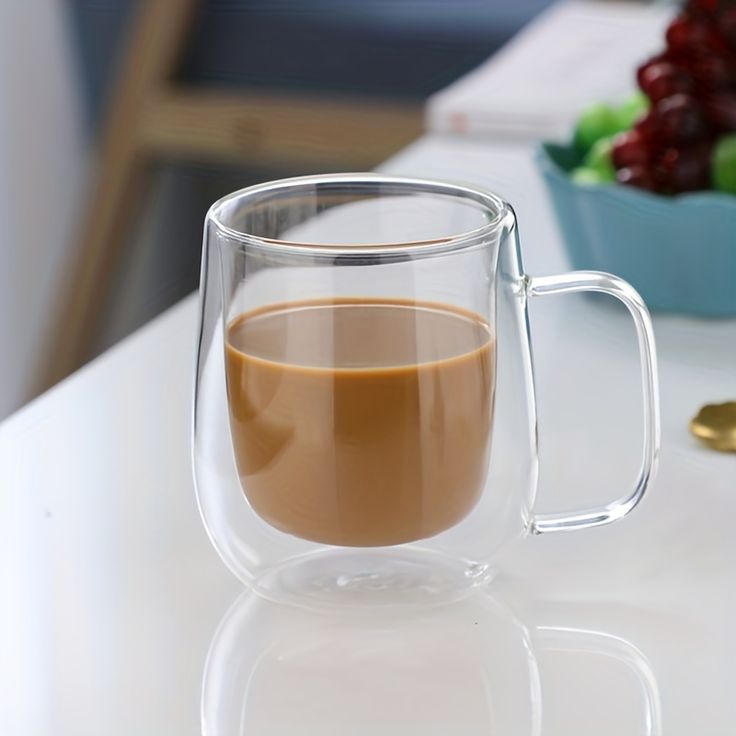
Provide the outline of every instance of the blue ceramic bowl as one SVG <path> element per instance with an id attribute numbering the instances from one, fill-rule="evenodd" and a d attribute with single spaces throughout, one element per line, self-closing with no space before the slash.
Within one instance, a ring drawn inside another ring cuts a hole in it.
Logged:
<path id="1" fill-rule="evenodd" d="M 574 268 L 607 271 L 626 279 L 637 289 L 652 310 L 711 317 L 736 316 L 736 196 L 714 192 L 705 192 L 666 197 L 614 184 L 582 184 L 573 182 L 567 173 L 579 163 L 579 157 L 574 148 L 545 143 L 537 151 L 537 160 L 550 194 L 568 254 Z"/>

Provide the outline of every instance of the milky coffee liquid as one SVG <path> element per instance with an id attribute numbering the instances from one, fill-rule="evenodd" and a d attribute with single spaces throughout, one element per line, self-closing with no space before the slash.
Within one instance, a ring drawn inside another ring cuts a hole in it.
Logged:
<path id="1" fill-rule="evenodd" d="M 227 326 L 226 361 L 230 419 L 235 456 L 243 489 L 254 511 L 273 527 L 302 538 L 332 545 L 359 546 L 393 545 L 432 536 L 457 524 L 471 511 L 482 490 L 490 444 L 496 348 L 487 323 L 478 314 L 442 304 L 394 300 L 338 299 L 277 304 L 240 315 Z"/>

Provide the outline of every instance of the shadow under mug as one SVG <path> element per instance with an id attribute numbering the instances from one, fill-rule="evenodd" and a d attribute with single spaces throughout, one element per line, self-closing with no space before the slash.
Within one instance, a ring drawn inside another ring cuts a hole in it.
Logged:
<path id="1" fill-rule="evenodd" d="M 582 724 L 591 725 L 587 709 L 607 714 L 598 725 L 599 734 L 628 733 L 661 736 L 661 706 L 657 679 L 644 653 L 630 641 L 609 632 L 583 628 L 539 626 L 529 630 L 499 601 L 483 590 L 476 590 L 456 603 L 424 608 L 363 608 L 348 614 L 339 609 L 321 611 L 272 602 L 246 591 L 226 613 L 212 640 L 203 677 L 201 708 L 202 736 L 292 735 L 437 734 L 532 736 L 548 733 L 553 721 L 556 733 L 577 733 Z M 559 664 L 561 658 L 578 668 L 553 684 L 559 700 L 570 703 L 563 719 L 543 717 L 551 658 Z M 592 669 L 598 686 L 591 702 L 576 704 L 575 684 Z M 543 653 L 547 660 L 543 669 L 536 662 Z"/>
<path id="2" fill-rule="evenodd" d="M 198 501 L 206 529 L 223 560 L 240 579 L 270 597 L 422 602 L 490 580 L 508 549 L 525 536 L 600 526 L 622 518 L 640 502 L 653 476 L 659 444 L 658 394 L 654 342 L 648 311 L 635 290 L 615 276 L 590 271 L 532 278 L 523 272 L 514 210 L 498 196 L 458 185 L 369 174 L 301 177 L 259 185 L 231 194 L 213 205 L 206 219 L 200 293 L 200 319 L 194 403 L 193 459 Z M 609 505 L 542 516 L 534 511 L 538 472 L 537 421 L 527 306 L 528 299 L 578 291 L 602 292 L 623 301 L 634 320 L 640 349 L 644 406 L 642 460 L 635 486 Z"/>

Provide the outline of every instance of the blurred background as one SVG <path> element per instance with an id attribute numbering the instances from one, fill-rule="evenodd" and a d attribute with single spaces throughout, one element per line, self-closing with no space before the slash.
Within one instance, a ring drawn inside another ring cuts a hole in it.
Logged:
<path id="1" fill-rule="evenodd" d="M 494 54 L 514 34 L 550 4 L 548 0 L 142 0 L 31 0 L 0 3 L 0 219 L 3 229 L 0 270 L 0 419 L 197 288 L 202 225 L 207 206 L 226 192 L 265 179 L 324 171 L 370 169 L 421 134 L 424 100 Z"/>

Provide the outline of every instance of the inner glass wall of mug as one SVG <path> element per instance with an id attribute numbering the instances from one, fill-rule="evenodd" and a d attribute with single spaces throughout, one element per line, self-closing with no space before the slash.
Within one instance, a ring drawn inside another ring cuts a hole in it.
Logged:
<path id="1" fill-rule="evenodd" d="M 431 537 L 457 524 L 476 505 L 482 489 L 490 443 L 494 383 L 495 347 L 490 306 L 494 248 L 481 236 L 493 224 L 496 213 L 478 202 L 412 186 L 381 186 L 369 182 L 324 182 L 255 194 L 232 214 L 245 238 L 244 248 L 226 249 L 224 268 L 228 291 L 226 362 L 233 445 L 243 489 L 255 513 L 275 528 L 309 541 L 340 546 L 369 547 L 396 545 Z M 435 258 L 414 258 L 416 251 L 448 248 Z M 459 241 L 476 247 L 454 246 Z"/>
<path id="2" fill-rule="evenodd" d="M 346 589 L 375 590 L 461 588 L 490 574 L 488 559 L 524 534 L 530 501 L 532 462 L 490 463 L 491 448 L 499 447 L 503 458 L 531 449 L 525 385 L 524 322 L 516 290 L 505 288 L 519 278 L 512 210 L 495 195 L 445 183 L 357 174 L 323 176 L 264 184 L 232 194 L 211 207 L 206 227 L 198 408 L 195 431 L 199 498 L 205 521 L 229 566 L 244 580 L 256 578 L 262 591 Z M 496 399 L 497 345 L 504 342 L 510 362 L 524 362 L 507 373 L 507 396 Z M 496 432 L 496 412 L 505 407 L 504 431 Z"/>

